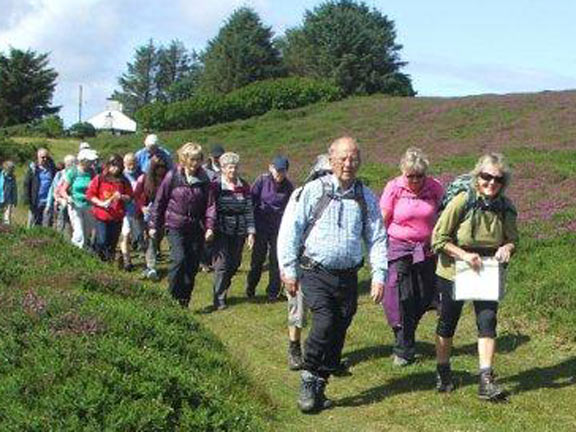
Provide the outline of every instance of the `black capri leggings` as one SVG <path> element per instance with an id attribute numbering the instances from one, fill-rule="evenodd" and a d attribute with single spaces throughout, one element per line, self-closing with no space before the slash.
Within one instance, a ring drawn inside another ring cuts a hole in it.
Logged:
<path id="1" fill-rule="evenodd" d="M 453 282 L 438 276 L 437 281 L 440 297 L 440 312 L 436 332 L 438 336 L 448 338 L 453 337 L 461 314 L 464 301 L 454 301 L 452 298 Z M 498 302 L 492 301 L 473 301 L 475 311 L 478 333 L 478 337 L 495 338 L 496 334 L 497 318 Z"/>

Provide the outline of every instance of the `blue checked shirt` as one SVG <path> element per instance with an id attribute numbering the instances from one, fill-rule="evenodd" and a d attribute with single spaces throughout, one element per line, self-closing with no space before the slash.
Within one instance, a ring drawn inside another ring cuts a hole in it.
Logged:
<path id="1" fill-rule="evenodd" d="M 353 199 L 339 199 L 339 197 L 353 197 L 354 186 L 343 192 L 335 175 L 330 175 L 305 184 L 298 200 L 294 199 L 299 190 L 293 193 L 283 216 L 279 233 L 277 246 L 280 271 L 289 279 L 297 280 L 298 255 L 301 248 L 301 238 L 316 204 L 323 194 L 323 186 L 321 181 L 330 181 L 334 186 L 336 198 L 332 199 L 306 240 L 304 255 L 330 269 L 347 269 L 359 265 L 363 258 L 362 236 L 368 252 L 373 282 L 385 283 L 387 272 L 386 234 L 376 198 L 372 192 L 364 186 L 363 191 L 368 212 L 364 236 L 362 232 L 362 212 L 357 201 Z"/>

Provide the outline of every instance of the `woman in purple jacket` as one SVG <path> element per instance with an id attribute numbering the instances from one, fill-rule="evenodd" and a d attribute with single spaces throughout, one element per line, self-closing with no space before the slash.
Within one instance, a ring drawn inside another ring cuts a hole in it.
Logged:
<path id="1" fill-rule="evenodd" d="M 178 150 L 179 164 L 165 176 L 157 192 L 151 211 L 150 227 L 149 234 L 151 238 L 155 237 L 160 230 L 165 228 L 170 245 L 170 251 L 172 263 L 169 272 L 169 289 L 172 296 L 184 307 L 188 307 L 199 265 L 199 259 L 205 238 L 205 231 L 211 234 L 214 228 L 216 208 L 208 177 L 201 166 L 203 157 L 201 145 L 190 142 L 185 144 Z"/>

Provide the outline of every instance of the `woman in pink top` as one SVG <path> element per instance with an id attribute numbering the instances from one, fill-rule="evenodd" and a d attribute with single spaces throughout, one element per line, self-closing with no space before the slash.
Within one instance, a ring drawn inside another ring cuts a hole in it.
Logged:
<path id="1" fill-rule="evenodd" d="M 425 154 L 419 148 L 408 148 L 400 163 L 401 175 L 388 182 L 381 196 L 380 205 L 388 236 L 388 247 L 389 273 L 383 303 L 388 322 L 395 334 L 394 365 L 405 366 L 414 362 L 415 348 L 415 333 L 419 322 L 424 313 L 434 306 L 435 296 L 435 258 L 430 247 L 432 231 L 436 221 L 439 206 L 443 196 L 443 188 L 438 181 L 427 175 L 429 163 Z"/>

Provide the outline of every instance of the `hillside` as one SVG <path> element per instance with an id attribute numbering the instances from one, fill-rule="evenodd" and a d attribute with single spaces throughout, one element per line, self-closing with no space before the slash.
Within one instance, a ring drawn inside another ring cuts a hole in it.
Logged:
<path id="1" fill-rule="evenodd" d="M 0 233 L 0 428 L 5 431 L 42 430 L 66 431 L 139 430 L 263 430 L 268 412 L 268 401 L 224 349 L 222 344 L 193 318 L 171 303 L 163 292 L 134 280 L 73 247 L 55 233 L 39 229 L 31 230 L 2 228 Z"/>
<path id="2" fill-rule="evenodd" d="M 159 134 L 171 150 L 192 139 L 208 146 L 218 142 L 241 154 L 245 176 L 250 180 L 265 169 L 271 156 L 282 151 L 292 160 L 291 176 L 300 180 L 316 154 L 323 151 L 332 138 L 348 132 L 360 140 L 364 155 L 360 174 L 378 194 L 385 182 L 397 173 L 398 158 L 407 146 L 419 145 L 430 153 L 433 173 L 445 182 L 455 175 L 471 169 L 481 151 L 500 150 L 509 157 L 515 175 L 509 193 L 519 210 L 522 241 L 510 268 L 509 282 L 499 317 L 497 372 L 501 382 L 513 392 L 510 405 L 490 405 L 476 400 L 477 378 L 476 330 L 471 308 L 466 308 L 456 337 L 454 365 L 458 386 L 456 393 L 439 396 L 434 389 L 434 314 L 427 314 L 419 330 L 418 362 L 409 368 L 395 369 L 390 362 L 392 338 L 380 308 L 371 303 L 367 294 L 368 271 L 361 272 L 361 293 L 359 311 L 351 328 L 344 354 L 352 364 L 352 376 L 334 378 L 327 390 L 338 406 L 317 416 L 301 416 L 295 406 L 299 374 L 286 370 L 286 305 L 266 303 L 262 293 L 266 275 L 258 290 L 261 295 L 251 302 L 244 297 L 244 283 L 249 262 L 247 254 L 231 289 L 230 308 L 222 313 L 204 313 L 211 302 L 211 275 L 200 274 L 191 307 L 192 317 L 216 335 L 247 376 L 251 387 L 274 416 L 269 430 L 304 431 L 522 431 L 526 430 L 553 431 L 576 430 L 576 352 L 574 330 L 576 323 L 576 267 L 573 263 L 576 223 L 576 91 L 538 94 L 472 97 L 453 99 L 425 98 L 401 99 L 378 96 L 354 98 L 327 105 L 318 105 L 291 111 L 273 112 L 258 118 L 194 130 Z M 143 137 L 100 137 L 90 142 L 104 152 L 123 152 L 140 148 Z M 52 141 L 51 148 L 60 156 L 77 148 L 76 141 Z M 128 295 L 123 304 L 128 308 L 133 300 L 127 291 L 121 289 L 117 298 Z M 245 387 L 231 390 L 242 399 Z M 131 310 L 137 311 L 143 303 L 140 299 Z M 165 289 L 165 279 L 158 286 Z"/>

